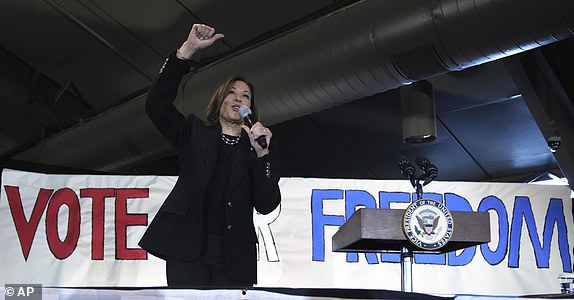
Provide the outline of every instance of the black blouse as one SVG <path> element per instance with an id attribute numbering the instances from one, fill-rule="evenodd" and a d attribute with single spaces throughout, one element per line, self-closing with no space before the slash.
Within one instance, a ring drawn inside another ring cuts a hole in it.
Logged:
<path id="1" fill-rule="evenodd" d="M 225 211 L 225 206 L 227 195 L 229 177 L 234 157 L 236 152 L 237 144 L 231 145 L 222 141 L 215 168 L 207 186 L 205 195 L 204 204 L 207 219 L 206 224 L 206 234 L 223 235 L 225 223 L 225 219 L 224 215 Z M 237 138 L 232 136 L 227 136 L 228 139 L 232 139 Z"/>

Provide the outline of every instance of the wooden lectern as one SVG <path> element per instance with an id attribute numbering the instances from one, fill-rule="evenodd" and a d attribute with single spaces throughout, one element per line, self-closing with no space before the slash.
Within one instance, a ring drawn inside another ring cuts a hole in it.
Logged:
<path id="1" fill-rule="evenodd" d="M 432 251 L 426 251 L 415 246 L 404 236 L 402 223 L 404 210 L 400 209 L 383 209 L 363 208 L 356 211 L 339 229 L 332 238 L 332 248 L 334 252 L 380 252 L 384 251 L 401 253 L 401 270 L 402 276 L 401 287 L 402 291 L 412 292 L 412 258 L 413 252 L 420 253 L 445 253 L 481 244 L 490 242 L 490 229 L 489 212 L 473 212 L 451 211 L 454 227 L 452 235 L 448 243 L 439 249 Z"/>

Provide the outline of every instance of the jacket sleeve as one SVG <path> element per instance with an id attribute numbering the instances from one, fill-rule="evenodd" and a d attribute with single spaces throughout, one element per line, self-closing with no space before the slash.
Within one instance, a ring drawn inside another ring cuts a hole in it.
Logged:
<path id="1" fill-rule="evenodd" d="M 254 157 L 252 167 L 252 177 L 254 181 L 253 188 L 253 196 L 254 206 L 257 211 L 262 214 L 267 214 L 273 211 L 281 203 L 281 195 L 279 187 L 279 181 L 280 177 L 278 161 L 276 158 L 278 156 L 271 151 L 268 154 L 259 158 Z"/>
<path id="2" fill-rule="evenodd" d="M 179 85 L 184 75 L 189 71 L 190 65 L 190 61 L 181 60 L 176 57 L 174 52 L 164 63 L 159 72 L 159 76 L 155 79 L 148 93 L 145 106 L 146 112 L 151 120 L 159 131 L 167 138 L 169 142 L 177 148 L 181 142 L 190 134 L 192 122 L 187 120 L 174 106 L 173 102 L 177 95 Z"/>

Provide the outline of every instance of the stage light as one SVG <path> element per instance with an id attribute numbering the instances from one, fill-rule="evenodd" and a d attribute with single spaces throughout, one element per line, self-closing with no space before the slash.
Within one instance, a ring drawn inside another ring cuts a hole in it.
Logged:
<path id="1" fill-rule="evenodd" d="M 551 130 L 551 136 L 549 136 L 547 140 L 548 146 L 552 153 L 555 153 L 559 148 L 561 144 L 561 138 L 558 132 L 558 128 L 554 121 L 555 120 L 551 120 L 549 125 Z"/>
<path id="2" fill-rule="evenodd" d="M 425 143 L 434 141 L 437 135 L 436 130 L 436 124 L 434 98 L 434 94 L 432 84 L 427 81 L 419 81 L 400 88 L 401 100 L 402 119 L 403 141 L 407 143 Z"/>

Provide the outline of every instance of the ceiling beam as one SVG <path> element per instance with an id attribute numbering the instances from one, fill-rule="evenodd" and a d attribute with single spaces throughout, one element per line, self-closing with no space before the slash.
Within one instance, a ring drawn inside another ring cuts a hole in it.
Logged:
<path id="1" fill-rule="evenodd" d="M 548 61 L 543 51 L 538 49 L 535 51 L 531 51 L 523 55 L 512 57 L 506 61 L 506 65 L 513 79 L 521 93 L 525 102 L 529 108 L 543 135 L 548 142 L 552 138 L 560 137 L 560 147 L 553 153 L 563 174 L 567 178 L 570 188 L 574 190 L 574 119 L 571 113 L 573 102 L 565 91 L 559 78 Z"/>
<path id="2" fill-rule="evenodd" d="M 128 55 L 116 47 L 109 41 L 94 30 L 71 13 L 67 11 L 64 7 L 55 2 L 51 0 L 43 0 L 60 14 L 74 24 L 86 32 L 95 39 L 110 50 L 117 56 L 150 82 L 152 82 L 155 77 L 155 74 L 150 73 L 144 70 Z"/>

